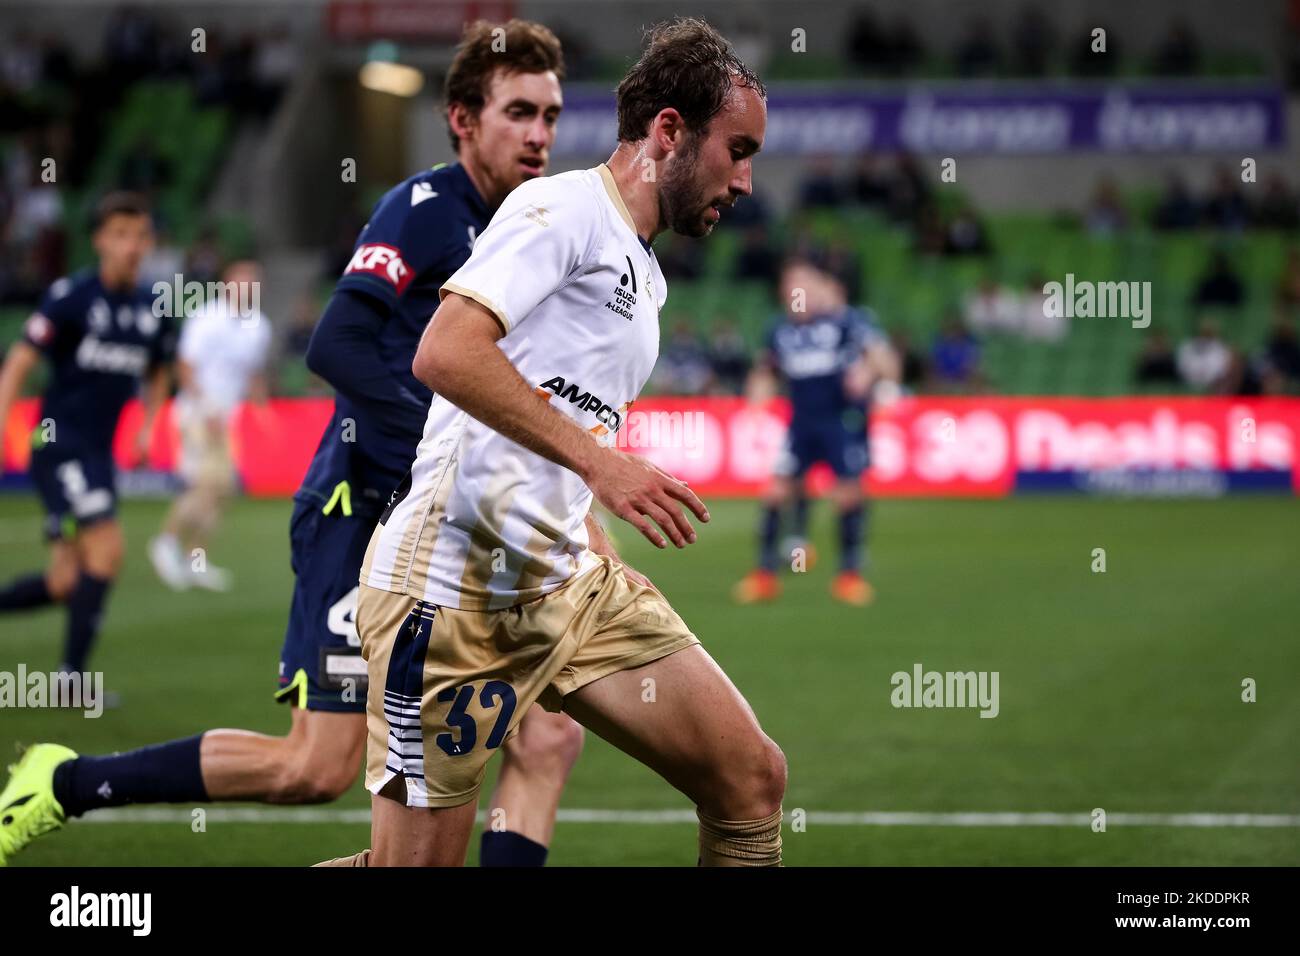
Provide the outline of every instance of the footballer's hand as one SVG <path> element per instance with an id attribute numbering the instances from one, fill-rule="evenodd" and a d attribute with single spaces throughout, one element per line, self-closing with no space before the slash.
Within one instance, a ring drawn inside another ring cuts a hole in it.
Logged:
<path id="1" fill-rule="evenodd" d="M 586 481 L 596 499 L 612 513 L 636 527 L 657 548 L 666 548 L 666 542 L 655 526 L 662 530 L 677 548 L 682 548 L 696 540 L 696 534 L 681 506 L 685 505 L 703 522 L 709 521 L 709 514 L 703 503 L 687 485 L 658 468 L 646 459 L 613 449 L 604 449 Z"/>
<path id="2" fill-rule="evenodd" d="M 142 427 L 137 430 L 131 453 L 130 467 L 134 469 L 142 467 L 148 463 L 152 436 L 152 428 Z"/>

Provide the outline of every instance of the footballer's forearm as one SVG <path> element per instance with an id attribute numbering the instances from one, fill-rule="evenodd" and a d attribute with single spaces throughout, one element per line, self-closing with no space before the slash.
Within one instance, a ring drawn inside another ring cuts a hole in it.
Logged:
<path id="1" fill-rule="evenodd" d="M 494 315 L 475 301 L 453 293 L 444 300 L 423 333 L 412 368 L 413 374 L 435 392 L 512 441 L 572 471 L 586 481 L 602 449 L 591 434 L 548 403 L 531 388 L 495 343 L 504 334 Z"/>
<path id="2" fill-rule="evenodd" d="M 0 368 L 0 434 L 3 434 L 8 414 L 32 369 L 39 363 L 41 353 L 25 341 L 20 340 L 10 347 L 3 364 Z"/>

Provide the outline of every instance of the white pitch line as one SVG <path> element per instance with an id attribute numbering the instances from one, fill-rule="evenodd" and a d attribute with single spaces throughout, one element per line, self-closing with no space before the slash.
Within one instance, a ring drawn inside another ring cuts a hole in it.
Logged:
<path id="1" fill-rule="evenodd" d="M 808 824 L 834 826 L 1038 827 L 1089 827 L 1093 819 L 1089 813 L 1017 812 L 812 812 L 806 818 Z M 1300 828 L 1300 814 L 1194 813 L 1167 814 L 1118 812 L 1106 814 L 1107 825 L 1188 828 Z M 204 807 L 207 823 L 296 824 L 369 824 L 369 809 L 267 808 Z M 560 809 L 557 818 L 560 823 L 594 823 L 660 825 L 697 823 L 694 810 L 626 810 Z M 191 823 L 193 810 L 158 807 L 128 807 L 97 810 L 82 818 L 82 822 L 98 824 L 142 823 Z M 786 808 L 787 824 L 794 808 Z M 480 810 L 478 820 L 484 822 L 486 814 Z"/>

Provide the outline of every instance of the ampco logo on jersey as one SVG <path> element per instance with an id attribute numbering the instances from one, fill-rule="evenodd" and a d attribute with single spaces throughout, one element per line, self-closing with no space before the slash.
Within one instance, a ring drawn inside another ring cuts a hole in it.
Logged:
<path id="1" fill-rule="evenodd" d="M 622 425 L 622 416 L 613 407 L 594 394 L 581 389 L 576 383 L 567 383 L 563 377 L 556 376 L 538 386 L 536 392 L 548 401 L 554 396 L 558 396 L 586 411 L 595 412 L 595 419 L 612 432 L 617 432 Z"/>
<path id="2" fill-rule="evenodd" d="M 147 892 L 125 893 L 82 893 L 78 885 L 73 885 L 68 893 L 56 893 L 51 898 L 50 926 L 66 928 L 91 927 L 130 927 L 134 936 L 148 936 L 151 931 L 151 914 L 152 894 Z"/>

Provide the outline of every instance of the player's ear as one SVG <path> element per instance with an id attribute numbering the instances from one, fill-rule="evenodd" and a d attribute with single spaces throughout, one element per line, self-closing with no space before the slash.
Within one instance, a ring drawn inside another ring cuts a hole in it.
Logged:
<path id="1" fill-rule="evenodd" d="M 688 133 L 681 115 L 676 109 L 669 107 L 660 111 L 651 122 L 648 140 L 648 145 L 652 151 L 652 158 L 660 159 L 684 146 Z"/>
<path id="2" fill-rule="evenodd" d="M 460 140 L 472 140 L 478 124 L 478 118 L 464 103 L 454 102 L 448 106 L 448 121 L 453 131 Z"/>

